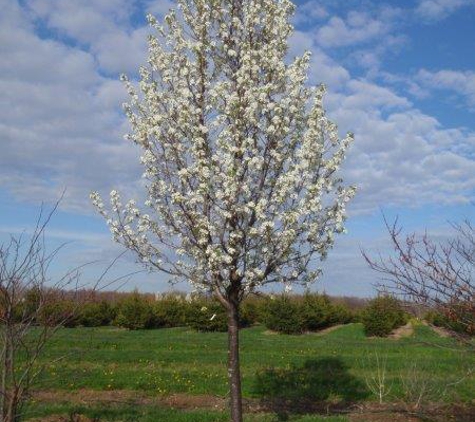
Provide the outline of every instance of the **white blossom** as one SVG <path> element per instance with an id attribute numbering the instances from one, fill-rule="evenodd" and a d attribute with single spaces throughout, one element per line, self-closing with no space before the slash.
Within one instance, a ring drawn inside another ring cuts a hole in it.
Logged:
<path id="1" fill-rule="evenodd" d="M 105 218 L 115 240 L 133 250 L 149 267 L 166 272 L 172 280 L 183 279 L 191 282 L 195 289 L 208 291 L 226 298 L 231 284 L 238 286 L 238 293 L 243 296 L 268 283 L 282 282 L 287 290 L 295 283 L 306 285 L 317 277 L 316 262 L 324 258 L 333 244 L 335 234 L 343 233 L 347 202 L 354 196 L 355 188 L 344 186 L 338 173 L 353 138 L 352 133 L 341 139 L 336 125 L 327 118 L 323 107 L 324 85 L 314 88 L 306 85 L 311 54 L 306 53 L 289 63 L 286 58 L 289 37 L 293 29 L 288 20 L 295 9 L 289 0 L 243 0 L 240 10 L 231 11 L 227 0 L 178 0 L 178 11 L 169 13 L 161 23 L 152 16 L 146 17 L 156 33 L 149 40 L 148 64 L 140 69 L 140 80 L 136 87 L 126 76 L 120 76 L 131 98 L 124 108 L 132 129 L 126 138 L 142 149 L 141 160 L 147 189 L 144 205 L 129 200 L 124 206 L 116 189 L 110 193 L 110 206 L 107 210 L 98 192 L 91 193 L 92 203 Z"/>

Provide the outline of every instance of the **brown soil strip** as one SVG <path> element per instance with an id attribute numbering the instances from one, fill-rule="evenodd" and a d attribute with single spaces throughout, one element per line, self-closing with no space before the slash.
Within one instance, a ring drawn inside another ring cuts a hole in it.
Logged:
<path id="1" fill-rule="evenodd" d="M 143 394 L 142 392 L 129 390 L 118 390 L 100 391 L 85 389 L 81 389 L 74 391 L 38 391 L 33 394 L 33 400 L 44 402 L 62 402 L 86 405 L 98 403 L 123 404 L 146 405 L 162 405 L 175 408 L 192 410 L 201 408 L 223 410 L 226 406 L 226 400 L 222 398 L 210 395 L 201 395 L 173 394 L 165 396 L 160 395 L 154 396 Z"/>
<path id="2" fill-rule="evenodd" d="M 399 339 L 412 336 L 414 333 L 414 328 L 412 323 L 408 322 L 407 324 L 398 328 L 394 330 L 393 331 L 388 337 L 389 338 L 398 340 Z"/>
<path id="3" fill-rule="evenodd" d="M 322 336 L 329 333 L 334 331 L 346 325 L 344 324 L 339 324 L 317 331 L 308 331 L 303 333 L 303 335 L 311 335 Z M 271 330 L 267 330 L 262 333 L 265 335 L 279 335 L 279 333 L 275 331 Z"/>
<path id="4" fill-rule="evenodd" d="M 319 336 L 322 336 L 337 330 L 346 325 L 344 324 L 339 324 L 320 330 L 320 331 L 308 333 L 311 334 Z"/>
<path id="5" fill-rule="evenodd" d="M 101 404 L 106 405 L 123 404 L 140 406 L 155 405 L 190 411 L 200 409 L 225 411 L 227 407 L 227 402 L 226 398 L 209 395 L 198 395 L 176 394 L 165 396 L 151 396 L 138 391 L 124 390 L 99 391 L 86 389 L 82 389 L 75 391 L 38 391 L 33 394 L 33 400 L 42 402 L 69 403 L 84 405 L 94 405 Z M 469 422 L 475 421 L 475 406 L 461 405 L 445 405 L 435 404 L 425 406 L 424 412 L 426 419 L 419 418 L 397 403 L 387 403 L 380 405 L 373 403 L 364 403 L 347 407 L 335 406 L 325 406 L 314 402 L 312 406 L 300 409 L 297 413 L 334 414 L 343 414 L 348 417 L 350 422 L 420 422 L 430 420 L 436 422 L 458 421 Z M 54 415 L 38 419 L 30 419 L 29 422 L 98 422 L 81 415 L 66 416 L 62 415 Z M 275 408 L 257 399 L 245 399 L 244 406 L 246 413 L 273 413 Z"/>
<path id="6" fill-rule="evenodd" d="M 437 334 L 441 337 L 445 338 L 454 337 L 454 335 L 452 331 L 448 329 L 441 327 L 436 326 L 431 324 L 429 324 L 430 328 Z"/>
<path id="7" fill-rule="evenodd" d="M 373 413 L 363 412 L 361 413 L 348 415 L 351 422 L 422 422 L 422 419 L 410 416 L 406 414 L 390 412 Z"/>

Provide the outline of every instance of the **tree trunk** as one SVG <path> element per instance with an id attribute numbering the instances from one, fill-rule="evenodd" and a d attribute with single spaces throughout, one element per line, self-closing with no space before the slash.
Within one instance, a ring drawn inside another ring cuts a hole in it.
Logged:
<path id="1" fill-rule="evenodd" d="M 239 313 L 237 304 L 230 303 L 228 310 L 228 375 L 230 391 L 230 399 L 231 421 L 234 422 L 243 422 L 242 409 L 241 375 L 240 372 L 239 345 Z"/>

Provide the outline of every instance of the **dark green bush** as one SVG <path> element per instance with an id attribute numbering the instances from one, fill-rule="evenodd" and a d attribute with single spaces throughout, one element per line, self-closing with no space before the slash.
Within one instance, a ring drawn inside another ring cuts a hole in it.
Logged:
<path id="1" fill-rule="evenodd" d="M 243 327 L 248 327 L 252 325 L 264 322 L 265 318 L 265 299 L 256 297 L 250 297 L 245 299 L 241 305 L 240 315 L 241 325 Z"/>
<path id="2" fill-rule="evenodd" d="M 123 299 L 118 303 L 117 310 L 117 315 L 114 321 L 114 324 L 120 327 L 127 328 L 133 330 L 148 328 L 152 328 L 155 324 L 155 320 L 152 307 L 149 301 L 144 298 L 136 291 L 129 296 Z"/>
<path id="3" fill-rule="evenodd" d="M 282 295 L 278 297 L 267 299 L 266 310 L 265 324 L 268 329 L 286 334 L 298 334 L 303 332 L 305 328 L 302 316 L 302 308 L 295 300 L 286 295 Z"/>
<path id="4" fill-rule="evenodd" d="M 353 321 L 353 315 L 349 308 L 343 304 L 336 304 L 332 303 L 329 297 L 325 295 L 307 293 L 304 296 L 301 303 L 302 311 L 302 317 L 305 331 L 317 331 L 338 324 L 346 324 Z"/>
<path id="5" fill-rule="evenodd" d="M 333 313 L 333 306 L 329 299 L 326 295 L 313 294 L 307 293 L 303 298 L 301 304 L 302 322 L 305 330 L 312 331 L 317 331 L 337 323 L 335 316 Z"/>
<path id="6" fill-rule="evenodd" d="M 35 319 L 38 311 L 41 307 L 44 299 L 43 294 L 40 289 L 36 288 L 32 288 L 27 291 L 24 297 L 23 305 L 23 309 L 24 317 L 29 318 Z"/>
<path id="7" fill-rule="evenodd" d="M 116 316 L 116 310 L 112 307 L 110 303 L 105 301 L 95 302 L 86 303 L 82 305 L 78 316 L 78 321 L 80 325 L 87 327 L 91 327 L 106 326 L 111 324 L 114 320 Z"/>
<path id="8" fill-rule="evenodd" d="M 186 326 L 186 317 L 189 304 L 181 298 L 170 295 L 167 295 L 158 300 L 153 306 L 153 311 L 155 319 L 155 326 L 171 327 Z"/>
<path id="9" fill-rule="evenodd" d="M 38 319 L 38 323 L 43 325 L 50 326 L 62 325 L 69 328 L 76 327 L 79 325 L 78 310 L 79 309 L 78 304 L 71 300 L 57 299 L 59 300 L 50 301 L 42 306 L 39 311 Z"/>
<path id="10" fill-rule="evenodd" d="M 329 319 L 331 325 L 342 324 L 346 324 L 354 322 L 355 318 L 354 314 L 346 305 L 342 304 L 333 304 L 331 312 Z"/>
<path id="11" fill-rule="evenodd" d="M 186 316 L 186 324 L 197 331 L 218 331 L 223 332 L 227 331 L 227 316 L 226 311 L 221 304 L 214 300 L 206 298 L 196 298 L 191 302 L 189 303 Z"/>
<path id="12" fill-rule="evenodd" d="M 366 308 L 362 312 L 361 317 L 366 336 L 372 336 L 385 337 L 389 335 L 391 331 L 405 324 L 408 320 L 408 316 L 404 311 L 399 301 L 395 298 L 388 296 L 380 296 L 370 301 Z"/>

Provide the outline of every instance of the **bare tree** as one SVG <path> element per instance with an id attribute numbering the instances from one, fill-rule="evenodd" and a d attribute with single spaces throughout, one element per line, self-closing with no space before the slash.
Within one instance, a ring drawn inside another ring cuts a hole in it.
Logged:
<path id="1" fill-rule="evenodd" d="M 79 273 L 77 269 L 68 272 L 55 281 L 49 279 L 48 270 L 62 246 L 50 251 L 45 247 L 44 233 L 47 225 L 58 206 L 59 201 L 44 218 L 41 212 L 32 234 L 28 235 L 24 233 L 16 236 L 12 235 L 7 242 L 0 245 L 0 336 L 1 340 L 0 361 L 0 422 L 12 422 L 20 420 L 23 406 L 29 395 L 32 384 L 41 372 L 41 366 L 37 362 L 49 338 L 75 313 L 73 308 L 54 313 L 46 313 L 47 307 L 56 301 L 65 289 L 77 287 Z"/>
<path id="2" fill-rule="evenodd" d="M 363 255 L 371 268 L 384 275 L 382 287 L 397 294 L 401 295 L 406 299 L 417 303 L 441 313 L 451 321 L 463 327 L 464 331 L 469 334 L 475 333 L 475 231 L 471 222 L 467 220 L 461 223 L 452 225 L 455 232 L 454 236 L 446 241 L 437 241 L 425 234 L 420 236 L 414 233 L 404 236 L 397 220 L 392 225 L 385 219 L 386 226 L 395 252 L 393 256 L 373 258 L 363 251 Z"/>
<path id="3" fill-rule="evenodd" d="M 39 359 L 47 343 L 56 332 L 76 316 L 81 303 L 85 301 L 101 287 L 107 287 L 120 280 L 128 279 L 131 273 L 105 283 L 105 276 L 122 254 L 115 258 L 92 284 L 87 285 L 88 291 L 80 290 L 80 270 L 89 263 L 78 266 L 53 279 L 49 274 L 49 269 L 65 243 L 53 249 L 47 249 L 45 242 L 45 231 L 61 200 L 61 198 L 46 215 L 41 211 L 34 228 L 31 234 L 11 235 L 7 242 L 0 244 L 0 385 L 0 422 L 15 422 L 24 418 L 23 408 L 31 393 L 31 389 L 43 369 Z"/>

